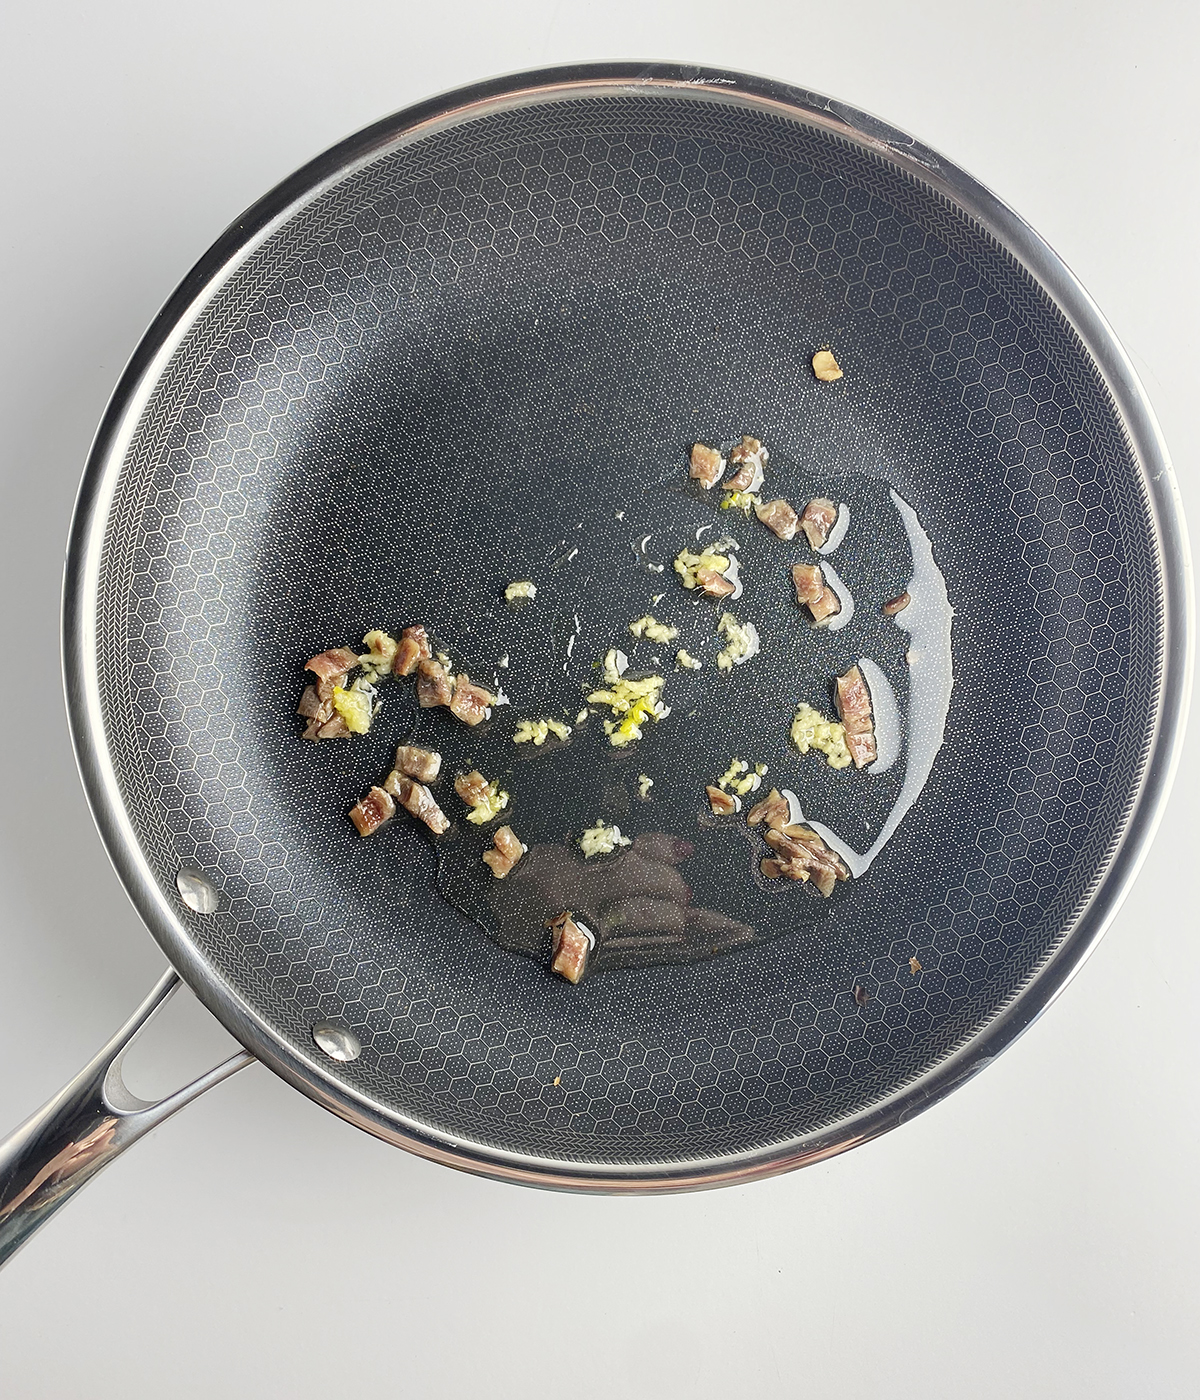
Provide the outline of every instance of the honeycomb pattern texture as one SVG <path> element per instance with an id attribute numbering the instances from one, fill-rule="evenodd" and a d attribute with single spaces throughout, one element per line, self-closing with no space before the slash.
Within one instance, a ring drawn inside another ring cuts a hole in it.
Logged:
<path id="1" fill-rule="evenodd" d="M 206 870 L 223 892 L 218 916 L 181 915 L 204 958 L 293 1045 L 307 1049 L 313 1022 L 332 1018 L 354 1027 L 365 1054 L 329 1077 L 431 1135 L 463 1135 L 489 1150 L 606 1163 L 680 1162 L 744 1151 L 818 1132 L 907 1085 L 991 1022 L 1052 954 L 1119 841 L 1154 721 L 1161 627 L 1152 521 L 1121 425 L 1086 354 L 1042 290 L 974 223 L 888 161 L 828 132 L 750 107 L 618 92 L 494 113 L 380 152 L 294 213 L 236 269 L 188 331 L 145 408 L 113 498 L 102 571 L 99 672 L 110 752 L 146 858 L 169 893 L 180 865 Z M 385 767 L 394 732 L 353 745 L 301 745 L 292 717 L 304 656 L 375 626 L 428 618 L 472 666 L 492 662 L 496 585 L 552 553 L 576 521 L 611 521 L 648 473 L 676 471 L 693 436 L 727 436 L 752 423 L 780 461 L 835 485 L 854 474 L 895 487 L 919 512 L 954 604 L 955 685 L 945 742 L 922 798 L 867 876 L 825 904 L 810 899 L 793 932 L 707 963 L 621 972 L 570 988 L 496 945 L 438 896 L 430 844 L 396 822 L 386 843 L 359 842 L 340 815 Z M 847 378 L 817 387 L 807 357 L 823 342 L 836 343 Z"/>

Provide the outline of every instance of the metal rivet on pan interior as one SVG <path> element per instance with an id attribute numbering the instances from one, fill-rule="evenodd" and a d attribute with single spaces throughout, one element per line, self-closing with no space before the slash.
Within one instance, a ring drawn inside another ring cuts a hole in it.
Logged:
<path id="1" fill-rule="evenodd" d="M 361 1042 L 350 1029 L 328 1022 L 323 1022 L 313 1026 L 312 1035 L 315 1042 L 327 1055 L 335 1060 L 345 1062 L 352 1061 L 358 1058 L 362 1050 Z"/>
<path id="2" fill-rule="evenodd" d="M 178 872 L 176 882 L 180 896 L 186 906 L 198 913 L 205 915 L 215 913 L 219 906 L 219 895 L 215 887 L 201 874 L 185 868 Z"/>

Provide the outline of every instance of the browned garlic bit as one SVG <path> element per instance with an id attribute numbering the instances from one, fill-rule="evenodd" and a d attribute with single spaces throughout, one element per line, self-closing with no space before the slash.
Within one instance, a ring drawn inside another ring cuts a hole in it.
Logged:
<path id="1" fill-rule="evenodd" d="M 425 628 L 419 624 L 404 628 L 393 664 L 394 675 L 410 676 L 416 668 L 419 661 L 432 658 L 432 648 Z"/>
<path id="2" fill-rule="evenodd" d="M 471 682 L 469 676 L 464 673 L 456 676 L 454 692 L 449 707 L 454 716 L 470 726 L 477 725 L 488 716 L 496 698 L 493 694 L 481 686 Z"/>
<path id="3" fill-rule="evenodd" d="M 417 669 L 416 691 L 419 707 L 428 708 L 450 705 L 453 695 L 452 679 L 440 662 L 427 656 L 418 662 Z"/>
<path id="4" fill-rule="evenodd" d="M 788 502 L 782 499 L 778 499 L 768 502 L 755 504 L 755 513 L 759 521 L 765 524 L 779 538 L 786 541 L 794 538 L 799 522 L 799 516 Z"/>
<path id="5" fill-rule="evenodd" d="M 862 768 L 876 759 L 876 744 L 873 728 L 873 717 L 869 691 L 857 664 L 837 679 L 835 699 L 839 715 L 846 732 L 845 743 L 857 768 Z"/>
<path id="6" fill-rule="evenodd" d="M 826 382 L 833 382 L 843 377 L 843 372 L 832 352 L 826 349 L 816 352 L 812 358 L 812 368 L 817 379 Z"/>
<path id="7" fill-rule="evenodd" d="M 504 879 L 525 853 L 527 849 L 509 826 L 505 825 L 497 829 L 493 836 L 493 847 L 482 853 L 482 859 L 491 868 L 494 878 Z"/>
<path id="8" fill-rule="evenodd" d="M 413 816 L 425 823 L 436 834 L 443 834 L 449 827 L 450 823 L 426 786 L 394 770 L 385 781 L 386 791 Z"/>
<path id="9" fill-rule="evenodd" d="M 909 959 L 910 973 L 915 976 L 919 972 L 923 970 L 922 965 L 915 955 Z"/>
<path id="10" fill-rule="evenodd" d="M 715 786 L 710 785 L 705 788 L 712 812 L 717 815 L 729 815 L 735 813 L 740 805 L 737 798 Z"/>
<path id="11" fill-rule="evenodd" d="M 718 481 L 726 465 L 725 461 L 719 452 L 700 443 L 695 443 L 691 450 L 689 476 L 698 481 L 704 489 L 708 490 Z"/>
<path id="12" fill-rule="evenodd" d="M 594 938 L 588 930 L 575 922 L 571 911 L 565 911 L 548 922 L 547 926 L 551 929 L 553 955 L 552 970 L 573 984 L 578 984 L 585 972 L 588 957 L 594 945 Z"/>
<path id="13" fill-rule="evenodd" d="M 369 794 L 351 809 L 349 815 L 361 836 L 365 837 L 371 835 L 394 815 L 395 805 L 390 794 L 381 787 L 371 787 Z"/>
<path id="14" fill-rule="evenodd" d="M 888 616 L 895 616 L 909 606 L 911 599 L 909 593 L 906 591 L 882 605 L 882 612 Z"/>
<path id="15" fill-rule="evenodd" d="M 800 519 L 800 524 L 812 549 L 819 549 L 826 543 L 830 531 L 838 517 L 838 506 L 829 498 L 815 498 L 807 503 Z"/>
<path id="16" fill-rule="evenodd" d="M 314 673 L 317 682 L 306 687 L 296 712 L 308 721 L 303 737 L 313 740 L 347 736 L 351 732 L 343 717 L 334 710 L 334 690 L 339 687 L 350 670 L 358 664 L 358 655 L 346 648 L 335 648 L 313 657 L 306 664 L 305 669 Z"/>
<path id="17" fill-rule="evenodd" d="M 836 593 L 826 585 L 821 565 L 797 564 L 792 567 L 792 576 L 798 604 L 807 605 L 815 623 L 820 623 L 841 611 Z"/>
<path id="18" fill-rule="evenodd" d="M 395 768 L 402 774 L 426 783 L 436 778 L 440 771 L 442 759 L 439 753 L 421 748 L 403 745 L 397 748 Z"/>

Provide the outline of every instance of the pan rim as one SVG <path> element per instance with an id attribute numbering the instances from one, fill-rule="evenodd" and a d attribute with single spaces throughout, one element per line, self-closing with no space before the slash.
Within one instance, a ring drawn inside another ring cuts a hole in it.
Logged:
<path id="1" fill-rule="evenodd" d="M 338 143 L 286 179 L 237 219 L 191 270 L 151 324 L 118 382 L 90 449 L 72 521 L 64 576 L 62 645 L 68 721 L 85 794 L 110 859 L 135 909 L 186 983 L 236 1038 L 282 1078 L 348 1122 L 428 1159 L 502 1180 L 560 1189 L 617 1193 L 658 1193 L 744 1182 L 810 1164 L 877 1137 L 943 1098 L 1008 1047 L 1057 997 L 1087 958 L 1121 905 L 1156 832 L 1179 760 L 1190 698 L 1194 636 L 1194 605 L 1186 524 L 1167 450 L 1144 389 L 1110 326 L 1065 263 L 1021 217 L 961 168 L 885 122 L 836 100 L 765 78 L 686 64 L 583 64 L 514 74 L 452 91 L 393 114 Z M 500 109 L 615 91 L 638 91 L 754 106 L 835 133 L 917 177 L 985 228 L 1047 293 L 1075 331 L 1103 378 L 1129 436 L 1153 515 L 1164 598 L 1164 642 L 1158 713 L 1147 761 L 1119 842 L 1086 905 L 1029 983 L 966 1044 L 903 1089 L 820 1131 L 731 1155 L 629 1165 L 516 1154 L 440 1130 L 378 1103 L 284 1040 L 200 955 L 137 844 L 105 742 L 96 663 L 96 592 L 108 511 L 130 435 L 173 350 L 217 290 L 276 227 L 352 170 L 438 129 Z"/>

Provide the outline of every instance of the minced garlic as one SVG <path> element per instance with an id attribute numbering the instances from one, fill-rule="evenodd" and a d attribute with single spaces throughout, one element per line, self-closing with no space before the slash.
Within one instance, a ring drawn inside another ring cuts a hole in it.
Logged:
<path id="1" fill-rule="evenodd" d="M 676 652 L 676 663 L 680 668 L 696 670 L 701 668 L 702 664 L 700 660 L 691 656 L 686 650 L 681 648 Z"/>
<path id="2" fill-rule="evenodd" d="M 845 730 L 843 725 L 828 719 L 806 703 L 800 703 L 791 727 L 791 739 L 802 754 L 814 749 L 823 755 L 831 768 L 840 769 L 851 765 L 851 756 L 845 744 Z"/>
<path id="3" fill-rule="evenodd" d="M 674 569 L 680 576 L 684 586 L 689 589 L 694 589 L 698 586 L 696 575 L 697 569 L 709 569 L 723 575 L 730 565 L 729 556 L 708 552 L 697 554 L 685 549 L 679 553 L 674 562 Z"/>
<path id="4" fill-rule="evenodd" d="M 756 494 L 746 491 L 727 491 L 720 504 L 720 509 L 738 509 L 748 516 L 751 510 L 761 503 L 761 498 Z"/>
<path id="5" fill-rule="evenodd" d="M 817 379 L 826 382 L 833 382 L 843 377 L 843 372 L 831 350 L 825 349 L 815 353 L 812 358 L 812 368 Z"/>
<path id="6" fill-rule="evenodd" d="M 537 591 L 536 585 L 530 581 L 517 581 L 509 584 L 505 590 L 505 599 L 510 602 L 522 599 L 532 599 L 536 597 Z"/>
<path id="7" fill-rule="evenodd" d="M 659 722 L 670 714 L 670 708 L 662 704 L 660 696 L 664 681 L 663 676 L 653 675 L 640 680 L 632 681 L 620 678 L 606 688 L 587 695 L 589 704 L 606 704 L 619 719 L 603 722 L 612 747 L 624 747 L 642 737 L 641 724 L 649 718 Z"/>
<path id="8" fill-rule="evenodd" d="M 373 681 L 383 674 L 390 672 L 398 647 L 398 642 L 385 632 L 373 629 L 364 636 L 363 643 L 368 649 L 366 653 L 359 656 L 358 660 L 364 675 L 368 680 Z"/>
<path id="9" fill-rule="evenodd" d="M 538 720 L 520 720 L 514 732 L 513 742 L 517 744 L 531 742 L 536 746 L 542 746 L 551 733 L 564 741 L 572 731 L 570 726 L 556 719 L 550 718 L 543 718 Z"/>
<path id="10" fill-rule="evenodd" d="M 629 624 L 628 631 L 638 638 L 645 638 L 653 642 L 665 644 L 678 636 L 678 629 L 668 624 L 660 623 L 652 615 L 648 614 Z"/>
<path id="11" fill-rule="evenodd" d="M 584 830 L 579 839 L 579 844 L 586 860 L 596 855 L 611 853 L 618 847 L 631 845 L 631 840 L 623 835 L 617 825 L 605 826 L 598 817 L 595 827 Z"/>
<path id="12" fill-rule="evenodd" d="M 638 796 L 644 800 L 648 798 L 650 788 L 654 785 L 654 780 L 644 774 L 638 774 Z"/>
<path id="13" fill-rule="evenodd" d="M 743 626 L 731 612 L 722 613 L 717 625 L 717 632 L 727 639 L 727 646 L 717 655 L 716 662 L 719 669 L 727 672 L 731 671 L 734 665 L 742 663 L 758 653 L 758 638 L 756 630 L 749 624 Z"/>
<path id="14" fill-rule="evenodd" d="M 731 791 L 739 796 L 744 796 L 760 787 L 762 776 L 768 771 L 765 764 L 755 764 L 753 770 L 747 759 L 733 758 L 726 772 L 717 781 L 715 786 L 723 790 Z"/>
<path id="15" fill-rule="evenodd" d="M 334 686 L 332 694 L 332 703 L 335 710 L 341 717 L 349 730 L 353 733 L 365 734 L 369 731 L 373 712 L 372 693 L 369 688 L 346 687 Z"/>
<path id="16" fill-rule="evenodd" d="M 605 682 L 612 685 L 618 682 L 628 667 L 628 658 L 625 653 L 616 648 L 610 648 L 604 658 L 602 665 L 602 671 Z"/>

